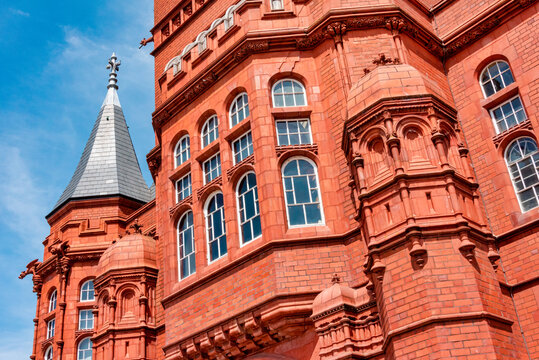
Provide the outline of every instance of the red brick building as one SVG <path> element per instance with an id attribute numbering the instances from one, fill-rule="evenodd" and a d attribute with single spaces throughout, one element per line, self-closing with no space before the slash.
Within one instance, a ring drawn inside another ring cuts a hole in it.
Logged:
<path id="1" fill-rule="evenodd" d="M 537 147 L 539 80 L 537 48 L 539 4 L 532 0 L 358 0 L 155 0 L 155 25 L 149 42 L 154 42 L 156 111 L 152 114 L 157 144 L 146 157 L 156 185 L 150 190 L 143 181 L 116 92 L 117 59 L 113 55 L 107 96 L 73 178 L 47 219 L 51 226 L 42 261 L 32 261 L 21 275 L 32 274 L 37 302 L 32 360 L 213 359 L 539 359 L 539 152 Z"/>

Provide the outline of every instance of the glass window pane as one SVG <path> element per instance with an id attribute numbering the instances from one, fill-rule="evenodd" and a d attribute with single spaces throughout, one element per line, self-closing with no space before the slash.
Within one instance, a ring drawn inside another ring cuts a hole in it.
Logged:
<path id="1" fill-rule="evenodd" d="M 303 177 L 294 177 L 294 186 L 296 198 L 297 203 L 306 203 L 310 202 L 309 190 L 308 188 L 307 181 L 306 177 L 301 176 Z"/>
<path id="2" fill-rule="evenodd" d="M 485 93 L 487 97 L 491 96 L 495 92 L 493 86 L 490 81 L 483 85 Z"/>
<path id="3" fill-rule="evenodd" d="M 296 145 L 300 144 L 299 137 L 299 135 L 297 134 L 290 134 L 289 137 L 289 145 Z"/>
<path id="4" fill-rule="evenodd" d="M 312 224 L 316 224 L 321 222 L 321 213 L 319 204 L 309 204 L 305 206 L 306 215 L 307 219 L 307 223 Z"/>
<path id="5" fill-rule="evenodd" d="M 248 222 L 243 224 L 242 223 L 241 229 L 242 227 L 242 233 L 243 241 L 246 242 L 252 240 L 253 236 L 252 237 L 250 222 Z"/>
<path id="6" fill-rule="evenodd" d="M 292 93 L 293 91 L 292 85 L 292 81 L 288 80 L 284 80 L 283 83 L 284 93 Z"/>
<path id="7" fill-rule="evenodd" d="M 305 105 L 304 96 L 303 94 L 295 94 L 296 107 L 297 106 L 303 106 Z"/>
<path id="8" fill-rule="evenodd" d="M 514 82 L 514 80 L 510 71 L 507 71 L 502 74 L 502 77 L 505 84 L 505 86 L 507 86 Z"/>
<path id="9" fill-rule="evenodd" d="M 298 175 L 297 160 L 296 160 L 289 162 L 285 167 L 283 171 L 283 174 L 286 176 Z"/>
<path id="10" fill-rule="evenodd" d="M 284 97 L 281 95 L 275 95 L 274 98 L 275 103 L 274 106 L 277 107 L 284 107 Z"/>
<path id="11" fill-rule="evenodd" d="M 287 122 L 281 121 L 280 121 L 276 123 L 277 131 L 278 134 L 286 134 L 287 132 Z"/>
<path id="12" fill-rule="evenodd" d="M 290 219 L 290 225 L 301 225 L 305 224 L 305 219 L 303 210 L 303 206 L 299 205 L 298 206 L 294 205 L 292 206 L 288 206 L 289 213 Z"/>
<path id="13" fill-rule="evenodd" d="M 291 107 L 294 106 L 294 96 L 291 94 L 286 94 L 284 95 L 285 99 L 285 104 L 287 107 Z"/>
<path id="14" fill-rule="evenodd" d="M 299 160 L 301 161 L 298 161 L 300 168 L 300 174 L 306 175 L 309 174 L 314 174 L 314 169 L 312 165 L 308 162 L 304 160 Z"/>
<path id="15" fill-rule="evenodd" d="M 278 145 L 284 146 L 286 145 L 290 145 L 288 139 L 287 135 L 279 135 L 278 138 Z"/>
<path id="16" fill-rule="evenodd" d="M 261 227 L 260 216 L 258 215 L 252 220 L 253 228 L 253 237 L 257 237 L 261 235 Z"/>

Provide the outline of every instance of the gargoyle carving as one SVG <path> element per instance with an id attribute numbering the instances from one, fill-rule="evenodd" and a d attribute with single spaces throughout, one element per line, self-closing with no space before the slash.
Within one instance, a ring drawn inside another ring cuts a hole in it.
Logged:
<path id="1" fill-rule="evenodd" d="M 38 266 L 42 264 L 37 260 L 39 259 L 35 259 L 28 263 L 26 267 L 26 270 L 22 271 L 20 275 L 19 274 L 19 279 L 23 279 L 28 275 L 30 274 L 35 275 L 36 272 L 35 271 Z"/>

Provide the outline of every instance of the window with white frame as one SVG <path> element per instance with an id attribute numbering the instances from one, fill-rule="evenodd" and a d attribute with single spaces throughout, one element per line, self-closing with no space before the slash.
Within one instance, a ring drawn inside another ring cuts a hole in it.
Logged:
<path id="1" fill-rule="evenodd" d="M 175 167 L 179 166 L 190 158 L 190 140 L 189 135 L 184 135 L 178 142 L 175 149 Z"/>
<path id="2" fill-rule="evenodd" d="M 204 178 L 204 184 L 206 184 L 210 182 L 214 179 L 221 175 L 221 170 L 220 153 L 218 153 L 212 157 L 204 162 L 203 164 Z"/>
<path id="3" fill-rule="evenodd" d="M 273 105 L 275 108 L 282 107 L 287 107 L 304 106 L 307 104 L 305 90 L 304 86 L 296 80 L 292 79 L 285 79 L 279 81 L 275 83 L 272 89 Z"/>
<path id="4" fill-rule="evenodd" d="M 176 197 L 177 202 L 179 202 L 183 200 L 192 194 L 191 178 L 191 174 L 190 173 L 179 179 L 176 183 L 176 191 L 177 199 Z"/>
<path id="5" fill-rule="evenodd" d="M 525 120 L 526 120 L 526 116 L 521 100 L 519 95 L 503 103 L 490 111 L 492 118 L 496 125 L 497 130 L 499 133 L 504 131 L 512 127 Z"/>
<path id="6" fill-rule="evenodd" d="M 506 151 L 506 161 L 508 168 L 521 208 L 524 212 L 530 210 L 539 206 L 539 151 L 536 143 L 532 138 L 526 137 L 516 139 L 510 144 Z"/>
<path id="7" fill-rule="evenodd" d="M 84 338 L 79 344 L 77 350 L 77 360 L 92 360 L 92 341 L 88 338 Z"/>
<path id="8" fill-rule="evenodd" d="M 253 149 L 252 136 L 250 131 L 249 131 L 233 142 L 232 146 L 234 155 L 234 165 L 240 162 L 249 156 L 253 153 Z"/>
<path id="9" fill-rule="evenodd" d="M 230 128 L 236 125 L 249 116 L 249 110 L 248 97 L 246 93 L 242 93 L 235 98 L 230 107 L 229 112 L 230 124 Z"/>
<path id="10" fill-rule="evenodd" d="M 94 318 L 92 310 L 86 309 L 88 310 L 80 310 L 79 315 L 79 330 L 86 330 L 93 329 L 94 325 Z"/>
<path id="11" fill-rule="evenodd" d="M 178 224 L 178 238 L 179 270 L 180 279 L 183 279 L 196 272 L 195 252 L 195 248 L 193 228 L 193 215 L 192 211 L 187 211 L 181 218 Z"/>
<path id="12" fill-rule="evenodd" d="M 207 120 L 203 126 L 201 134 L 202 140 L 202 148 L 206 147 L 207 146 L 218 138 L 219 134 L 218 133 L 218 119 L 216 115 L 213 115 Z"/>
<path id="13" fill-rule="evenodd" d="M 56 309 L 57 301 L 57 290 L 55 289 L 51 294 L 49 300 L 49 306 L 48 311 L 50 312 Z"/>
<path id="14" fill-rule="evenodd" d="M 224 202 L 222 193 L 216 193 L 210 197 L 205 208 L 206 228 L 209 253 L 209 261 L 212 262 L 227 254 L 227 249 L 226 232 L 224 210 Z"/>
<path id="15" fill-rule="evenodd" d="M 253 172 L 249 172 L 239 181 L 237 189 L 237 195 L 239 218 L 239 222 L 242 244 L 244 244 L 252 240 L 261 236 L 261 226 L 256 177 Z"/>
<path id="16" fill-rule="evenodd" d="M 508 63 L 504 61 L 495 61 L 487 66 L 482 72 L 480 77 L 480 81 L 484 96 L 488 97 L 499 91 L 514 82 L 514 79 L 510 69 Z"/>
<path id="17" fill-rule="evenodd" d="M 283 4 L 283 0 L 270 0 L 271 2 L 271 9 L 274 10 L 282 10 L 284 9 Z"/>
<path id="18" fill-rule="evenodd" d="M 294 158 L 284 163 L 282 169 L 282 175 L 285 193 L 285 199 L 287 208 L 288 222 L 290 226 L 314 225 L 323 223 L 323 218 L 319 186 L 316 166 L 313 162 L 304 158 Z"/>
<path id="19" fill-rule="evenodd" d="M 51 346 L 49 346 L 46 351 L 44 356 L 44 360 L 53 360 L 53 347 Z"/>
<path id="20" fill-rule="evenodd" d="M 54 337 L 55 329 L 55 319 L 52 319 L 47 322 L 47 339 Z"/>
<path id="21" fill-rule="evenodd" d="M 312 137 L 311 132 L 310 123 L 308 119 L 302 119 L 300 120 L 282 120 L 276 121 L 276 128 L 278 143 L 279 146 L 288 145 L 295 145 L 312 144 Z"/>
<path id="22" fill-rule="evenodd" d="M 94 299 L 94 287 L 93 280 L 87 280 L 81 287 L 80 301 L 93 301 Z"/>

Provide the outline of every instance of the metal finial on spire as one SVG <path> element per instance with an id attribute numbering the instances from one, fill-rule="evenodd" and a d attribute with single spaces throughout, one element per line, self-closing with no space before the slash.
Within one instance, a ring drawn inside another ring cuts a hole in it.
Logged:
<path id="1" fill-rule="evenodd" d="M 113 52 L 111 57 L 109 58 L 108 62 L 107 69 L 110 69 L 109 78 L 109 83 L 107 87 L 108 88 L 113 88 L 118 89 L 117 82 L 117 71 L 119 71 L 119 66 L 121 65 L 121 61 L 116 59 L 117 58 L 114 52 Z"/>

